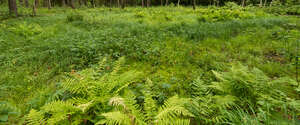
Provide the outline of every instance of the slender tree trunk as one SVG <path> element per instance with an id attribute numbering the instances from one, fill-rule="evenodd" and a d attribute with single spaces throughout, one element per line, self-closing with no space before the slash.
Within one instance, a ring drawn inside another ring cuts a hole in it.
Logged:
<path id="1" fill-rule="evenodd" d="M 263 3 L 263 2 L 264 1 L 260 0 L 260 2 L 259 6 L 262 7 Z"/>
<path id="2" fill-rule="evenodd" d="M 91 0 L 91 1 L 93 8 L 97 7 L 95 5 L 95 0 Z"/>
<path id="3" fill-rule="evenodd" d="M 266 6 L 267 2 L 267 0 L 265 0 L 264 3 L 264 8 Z"/>
<path id="4" fill-rule="evenodd" d="M 177 6 L 178 8 L 180 4 L 180 0 L 178 0 L 177 2 Z"/>
<path id="5" fill-rule="evenodd" d="M 32 10 L 33 8 L 32 12 L 32 16 L 36 16 L 36 0 L 34 0 L 33 3 L 33 7 Z"/>
<path id="6" fill-rule="evenodd" d="M 35 8 L 39 7 L 39 0 L 35 0 L 35 4 L 34 2 L 35 5 Z"/>
<path id="7" fill-rule="evenodd" d="M 17 0 L 8 0 L 9 13 L 10 15 L 15 14 L 13 15 L 18 16 L 17 8 L 16 1 Z"/>
<path id="8" fill-rule="evenodd" d="M 20 7 L 21 6 L 23 6 L 23 0 L 19 0 Z"/>
<path id="9" fill-rule="evenodd" d="M 82 0 L 78 0 L 78 1 L 80 8 L 82 4 Z"/>
<path id="10" fill-rule="evenodd" d="M 142 0 L 142 7 L 144 7 L 144 0 Z"/>
<path id="11" fill-rule="evenodd" d="M 61 4 L 63 8 L 64 7 L 66 3 L 65 4 L 65 0 L 61 0 Z"/>
<path id="12" fill-rule="evenodd" d="M 29 8 L 27 7 L 29 7 L 29 3 L 28 0 L 24 0 L 25 2 L 25 7 Z"/>
<path id="13" fill-rule="evenodd" d="M 51 9 L 51 0 L 47 0 L 48 3 L 47 4 L 48 9 Z"/>
<path id="14" fill-rule="evenodd" d="M 165 6 L 168 6 L 168 0 L 166 0 Z"/>
<path id="15" fill-rule="evenodd" d="M 87 0 L 83 0 L 83 3 L 86 7 L 87 5 Z"/>
<path id="16" fill-rule="evenodd" d="M 245 0 L 242 0 L 242 7 L 246 6 L 245 5 Z"/>
<path id="17" fill-rule="evenodd" d="M 125 0 L 121 0 L 121 8 L 124 9 L 125 7 Z"/>
<path id="18" fill-rule="evenodd" d="M 71 0 L 70 5 L 71 3 L 71 8 L 74 9 L 75 9 L 74 0 Z"/>
<path id="19" fill-rule="evenodd" d="M 147 7 L 150 7 L 150 0 L 145 1 L 147 2 Z"/>
<path id="20" fill-rule="evenodd" d="M 271 0 L 270 4 L 270 8 L 272 6 L 273 0 Z"/>
<path id="21" fill-rule="evenodd" d="M 193 10 L 196 10 L 196 0 L 193 0 Z"/>
<path id="22" fill-rule="evenodd" d="M 163 0 L 160 0 L 161 4 L 162 7 L 163 5 Z"/>
<path id="23" fill-rule="evenodd" d="M 120 7 L 120 0 L 117 0 L 117 7 Z"/>

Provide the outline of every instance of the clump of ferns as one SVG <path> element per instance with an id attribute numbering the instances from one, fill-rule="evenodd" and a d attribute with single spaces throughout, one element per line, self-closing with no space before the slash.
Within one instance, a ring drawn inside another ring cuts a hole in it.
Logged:
<path id="1" fill-rule="evenodd" d="M 160 125 L 170 125 L 168 124 L 177 125 L 186 125 L 190 124 L 190 120 L 193 116 L 184 106 L 191 101 L 187 98 L 181 98 L 176 95 L 166 100 L 162 106 L 158 106 L 156 101 L 152 99 L 154 97 L 151 93 L 151 91 L 145 91 L 144 94 L 145 97 L 143 106 L 137 105 L 136 99 L 135 95 L 130 92 L 127 93 L 125 97 L 114 97 L 110 99 L 109 104 L 114 107 L 113 111 L 101 114 L 106 118 L 96 124 L 117 125 L 151 125 L 155 124 Z"/>
<path id="2" fill-rule="evenodd" d="M 294 100 L 295 96 L 297 84 L 292 78 L 285 77 L 274 79 L 268 77 L 260 70 L 256 68 L 251 69 L 238 63 L 239 64 L 233 64 L 229 71 L 223 72 L 212 71 L 217 81 L 209 83 L 205 83 L 200 79 L 195 80 L 191 87 L 192 87 L 193 91 L 192 95 L 194 96 L 195 100 L 193 104 L 189 110 L 193 112 L 197 119 L 206 123 L 219 123 L 226 122 L 228 118 L 223 113 L 224 110 L 232 110 L 233 107 L 239 107 L 250 113 L 264 113 L 268 115 L 272 112 L 282 112 L 285 110 L 290 110 L 285 113 L 299 112 L 300 106 L 299 100 Z M 294 89 L 295 91 L 289 91 Z M 248 106 L 251 105 L 251 108 Z"/>
<path id="3" fill-rule="evenodd" d="M 124 71 L 120 71 L 125 61 L 125 58 L 121 58 L 115 62 L 112 71 L 110 72 L 105 71 L 106 58 L 100 62 L 96 68 L 92 68 L 86 69 L 77 73 L 71 74 L 71 77 L 66 79 L 65 81 L 61 83 L 61 89 L 70 94 L 72 96 L 67 99 L 53 101 L 41 107 L 39 111 L 32 109 L 26 118 L 27 124 L 39 124 L 43 123 L 48 124 L 78 124 L 90 122 L 96 122 L 93 120 L 97 120 L 97 114 L 105 112 L 110 110 L 112 107 L 107 105 L 108 100 L 113 97 L 121 94 L 130 84 L 141 81 L 142 73 L 134 70 Z"/>

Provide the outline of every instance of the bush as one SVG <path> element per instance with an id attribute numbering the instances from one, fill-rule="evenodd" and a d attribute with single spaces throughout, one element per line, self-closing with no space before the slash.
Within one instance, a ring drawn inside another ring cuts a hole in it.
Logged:
<path id="1" fill-rule="evenodd" d="M 71 14 L 67 15 L 67 22 L 81 21 L 83 21 L 84 17 L 84 16 L 78 13 L 69 13 Z"/>

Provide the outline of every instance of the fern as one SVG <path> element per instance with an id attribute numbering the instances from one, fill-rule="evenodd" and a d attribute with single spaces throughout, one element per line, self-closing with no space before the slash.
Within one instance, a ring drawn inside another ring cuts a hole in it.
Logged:
<path id="1" fill-rule="evenodd" d="M 7 102 L 0 102 L 0 124 L 1 122 L 5 122 L 9 121 L 9 117 L 14 118 L 18 118 L 20 114 L 20 110 L 18 108 Z"/>
<path id="2" fill-rule="evenodd" d="M 298 112 L 297 107 L 298 109 L 299 102 L 290 99 L 289 96 L 293 96 L 294 91 L 291 91 L 293 87 L 296 87 L 296 83 L 292 79 L 285 77 L 276 79 L 272 79 L 265 75 L 263 72 L 256 68 L 251 69 L 238 63 L 239 64 L 233 64 L 228 72 L 220 72 L 212 71 L 214 75 L 217 80 L 210 83 L 205 83 L 198 79 L 191 85 L 192 89 L 196 91 L 192 93 L 196 98 L 189 108 L 189 110 L 195 115 L 197 120 L 206 121 L 203 123 L 207 123 L 211 124 L 227 122 L 228 123 L 237 121 L 236 115 L 245 115 L 246 118 L 250 118 L 247 120 L 247 124 L 254 124 L 258 122 L 248 116 L 250 112 L 246 112 L 250 110 L 253 115 L 260 110 L 264 112 L 279 112 L 274 109 L 281 109 L 282 111 L 290 109 L 291 112 Z M 235 116 L 225 115 L 223 113 L 231 110 L 235 107 L 240 107 L 244 108 L 243 111 L 232 113 Z M 253 107 L 248 106 L 253 104 Z"/>
<path id="3" fill-rule="evenodd" d="M 44 124 L 45 122 L 44 115 L 43 113 L 33 109 L 31 110 L 30 111 L 28 115 L 26 115 L 26 122 L 27 120 L 26 124 L 31 125 L 37 125 Z"/>
<path id="4" fill-rule="evenodd" d="M 105 120 L 102 120 L 97 123 L 100 124 L 109 124 L 107 125 L 118 124 L 130 125 L 134 124 L 139 125 L 148 123 L 149 124 L 157 124 L 164 125 L 172 123 L 174 125 L 188 124 L 190 123 L 189 118 L 194 116 L 183 106 L 186 104 L 188 99 L 180 98 L 177 96 L 172 97 L 166 101 L 164 105 L 159 108 L 158 111 L 152 109 L 150 108 L 154 106 L 148 104 L 155 104 L 148 96 L 146 101 L 145 99 L 144 111 L 140 110 L 139 109 L 135 102 L 134 97 L 130 96 L 124 99 L 127 102 L 125 106 L 121 109 L 117 108 L 118 111 L 108 112 L 110 113 L 104 113 L 101 115 L 105 117 Z M 119 97 L 113 97 L 111 101 L 109 102 L 115 102 L 109 104 L 114 104 L 114 106 L 118 106 L 124 104 L 123 102 L 125 102 Z M 119 116 L 112 118 L 112 114 L 115 114 Z M 144 113 L 146 117 L 145 119 L 144 117 Z M 120 121 L 124 121 L 125 122 L 120 122 Z"/>
<path id="5" fill-rule="evenodd" d="M 115 111 L 113 112 L 104 113 L 102 114 L 105 118 L 105 120 L 102 120 L 96 123 L 96 124 L 100 124 L 115 125 L 131 125 L 131 122 L 129 117 L 127 117 L 129 116 L 119 111 Z"/>
<path id="6" fill-rule="evenodd" d="M 67 94 L 70 94 L 70 98 L 68 98 L 64 101 L 60 100 L 53 101 L 41 107 L 40 111 L 32 111 L 32 115 L 28 115 L 28 122 L 34 124 L 33 120 L 30 120 L 30 118 L 34 119 L 34 114 L 41 114 L 43 120 L 48 124 L 66 124 L 70 123 L 74 124 L 78 124 L 89 119 L 99 113 L 102 113 L 109 109 L 110 105 L 114 107 L 122 107 L 118 110 L 124 109 L 123 113 L 127 114 L 132 120 L 133 116 L 135 117 L 140 117 L 135 120 L 138 123 L 139 118 L 143 120 L 142 116 L 134 112 L 140 112 L 135 104 L 136 102 L 130 98 L 125 99 L 118 97 L 119 94 L 126 92 L 129 85 L 136 82 L 140 80 L 141 73 L 134 70 L 130 70 L 125 72 L 121 72 L 122 66 L 124 64 L 125 58 L 121 58 L 114 63 L 114 67 L 111 72 L 107 71 L 105 67 L 106 63 L 106 59 L 100 62 L 99 61 L 99 66 L 83 70 L 77 73 L 71 73 L 71 77 L 67 78 L 61 85 L 61 89 L 57 91 L 62 91 Z M 105 115 L 105 116 L 109 117 L 109 114 Z M 129 115 L 128 112 L 132 112 Z M 118 123 L 117 121 L 112 123 Z M 134 98 L 136 97 L 128 96 Z M 107 103 L 110 102 L 108 106 Z"/>

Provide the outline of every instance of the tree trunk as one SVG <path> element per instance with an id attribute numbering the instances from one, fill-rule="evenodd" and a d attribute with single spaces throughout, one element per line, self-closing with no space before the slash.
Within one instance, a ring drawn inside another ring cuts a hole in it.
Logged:
<path id="1" fill-rule="evenodd" d="M 125 0 L 121 0 L 121 8 L 124 9 L 125 7 Z"/>
<path id="2" fill-rule="evenodd" d="M 95 0 L 91 0 L 91 5 L 92 3 L 93 8 L 95 8 Z"/>
<path id="3" fill-rule="evenodd" d="M 28 0 L 24 0 L 25 2 L 25 7 L 29 8 L 27 7 L 29 7 L 29 3 Z"/>
<path id="4" fill-rule="evenodd" d="M 65 0 L 61 0 L 61 6 L 64 7 L 66 3 L 65 4 Z"/>
<path id="5" fill-rule="evenodd" d="M 267 0 L 265 0 L 264 3 L 264 8 L 266 6 L 267 2 Z"/>
<path id="6" fill-rule="evenodd" d="M 259 6 L 262 7 L 263 3 L 263 2 L 264 1 L 260 0 L 260 2 Z"/>
<path id="7" fill-rule="evenodd" d="M 34 0 L 33 5 L 33 9 L 32 7 L 33 11 L 32 9 L 32 15 L 35 16 L 36 16 L 36 0 Z"/>
<path id="8" fill-rule="evenodd" d="M 270 8 L 272 6 L 273 0 L 271 0 L 270 4 Z"/>
<path id="9" fill-rule="evenodd" d="M 82 0 L 78 0 L 78 1 L 80 8 L 82 4 Z"/>
<path id="10" fill-rule="evenodd" d="M 196 0 L 193 0 L 193 10 L 196 10 Z"/>
<path id="11" fill-rule="evenodd" d="M 83 3 L 86 7 L 87 5 L 87 0 L 83 0 Z"/>
<path id="12" fill-rule="evenodd" d="M 51 0 L 47 0 L 48 3 L 47 4 L 48 9 L 51 9 Z"/>
<path id="13" fill-rule="evenodd" d="M 39 0 L 35 0 L 35 2 L 34 0 L 35 8 L 39 7 Z"/>
<path id="14" fill-rule="evenodd" d="M 177 6 L 178 8 L 180 4 L 180 0 L 178 0 L 177 2 Z"/>
<path id="15" fill-rule="evenodd" d="M 17 8 L 16 1 L 17 0 L 8 0 L 9 12 L 10 15 L 15 14 L 13 15 L 18 16 Z"/>
<path id="16" fill-rule="evenodd" d="M 159 1 L 161 2 L 161 6 L 163 6 L 163 0 Z"/>
<path id="17" fill-rule="evenodd" d="M 147 7 L 150 7 L 150 0 L 147 0 Z"/>
<path id="18" fill-rule="evenodd" d="M 20 7 L 21 6 L 23 6 L 23 0 L 19 0 Z"/>
<path id="19" fill-rule="evenodd" d="M 142 0 L 142 7 L 144 7 L 144 0 Z"/>
<path id="20" fill-rule="evenodd" d="M 242 0 L 242 7 L 246 6 L 245 5 L 245 0 Z"/>
<path id="21" fill-rule="evenodd" d="M 166 2 L 165 6 L 168 6 L 168 0 L 166 0 Z"/>
<path id="22" fill-rule="evenodd" d="M 72 9 L 75 9 L 74 0 L 69 0 L 69 4 Z"/>

